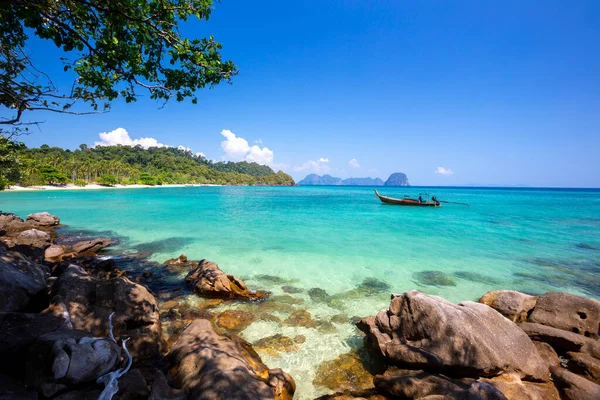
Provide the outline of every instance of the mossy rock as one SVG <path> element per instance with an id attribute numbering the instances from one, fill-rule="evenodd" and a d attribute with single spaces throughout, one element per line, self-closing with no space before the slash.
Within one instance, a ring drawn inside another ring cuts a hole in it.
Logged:
<path id="1" fill-rule="evenodd" d="M 285 320 L 283 322 L 284 325 L 299 327 L 313 328 L 317 328 L 317 324 L 308 311 L 304 310 L 296 310 Z"/>
<path id="2" fill-rule="evenodd" d="M 424 271 L 416 272 L 414 275 L 419 283 L 421 284 L 433 286 L 456 286 L 456 283 L 452 277 L 452 276 L 444 272 L 435 270 L 428 270 Z"/>
<path id="3" fill-rule="evenodd" d="M 252 314 L 248 312 L 241 310 L 226 310 L 217 316 L 215 322 L 217 332 L 222 334 L 225 333 L 238 333 L 246 328 L 253 322 L 254 318 Z"/>
<path id="4" fill-rule="evenodd" d="M 253 343 L 253 348 L 258 352 L 262 352 L 275 357 L 279 356 L 279 352 L 287 352 L 298 351 L 299 347 L 295 341 L 291 338 L 280 334 L 275 335 L 263 338 Z"/>
<path id="5" fill-rule="evenodd" d="M 285 285 L 281 286 L 281 288 L 285 293 L 294 294 L 300 293 L 304 291 L 303 290 L 294 286 L 288 285 Z"/>
<path id="6" fill-rule="evenodd" d="M 357 352 L 354 351 L 341 355 L 333 360 L 325 361 L 318 367 L 313 384 L 319 387 L 323 387 L 333 391 L 353 391 L 369 389 L 373 388 L 373 376 L 367 369 Z"/>

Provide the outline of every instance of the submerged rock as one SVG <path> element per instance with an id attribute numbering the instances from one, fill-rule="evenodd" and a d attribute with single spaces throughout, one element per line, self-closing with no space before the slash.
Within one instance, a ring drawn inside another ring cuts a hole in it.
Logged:
<path id="1" fill-rule="evenodd" d="M 221 271 L 216 263 L 205 260 L 199 262 L 198 267 L 188 273 L 184 281 L 197 293 L 201 295 L 221 298 L 232 299 L 258 300 L 265 299 L 271 294 L 265 291 L 252 291 L 248 290 L 244 282 L 232 275 L 226 274 Z"/>
<path id="2" fill-rule="evenodd" d="M 280 287 L 285 293 L 294 294 L 300 293 L 304 291 L 303 290 L 299 288 L 292 286 L 288 285 L 284 285 Z"/>
<path id="3" fill-rule="evenodd" d="M 7 251 L 4 247 L 0 246 L 0 311 L 5 312 L 15 311 L 26 312 L 33 312 L 40 311 L 48 305 L 48 296 L 46 284 L 46 278 L 50 275 L 47 267 L 36 263 L 20 253 L 13 251 Z"/>
<path id="4" fill-rule="evenodd" d="M 261 352 L 269 355 L 275 357 L 279 356 L 281 352 L 289 352 L 298 351 L 299 347 L 296 343 L 294 339 L 280 334 L 275 335 L 271 336 L 260 339 L 253 343 L 253 347 L 257 352 Z"/>
<path id="5" fill-rule="evenodd" d="M 564 293 L 550 292 L 539 297 L 529 317 L 529 321 L 565 330 L 583 335 L 597 340 L 600 327 L 600 301 Z"/>
<path id="6" fill-rule="evenodd" d="M 333 301 L 333 297 L 327 293 L 324 289 L 320 288 L 311 288 L 308 292 L 308 294 L 310 298 L 313 302 L 329 304 Z"/>
<path id="7" fill-rule="evenodd" d="M 399 295 L 394 295 L 388 310 L 381 310 L 376 317 L 369 317 L 362 320 L 357 324 L 360 330 L 366 333 L 371 343 L 389 363 L 409 366 L 413 368 L 425 368 L 448 372 L 460 376 L 495 376 L 505 372 L 513 372 L 524 378 L 542 381 L 546 381 L 550 378 L 548 368 L 527 336 L 519 327 L 489 307 L 479 303 L 465 302 L 456 305 L 436 296 L 431 296 L 415 291 Z"/>
<path id="8" fill-rule="evenodd" d="M 414 275 L 419 283 L 426 285 L 435 286 L 456 286 L 456 283 L 452 277 L 452 276 L 442 271 L 429 270 L 425 271 L 416 272 Z"/>
<path id="9" fill-rule="evenodd" d="M 216 326 L 225 330 L 220 333 L 238 333 L 248 327 L 252 323 L 254 318 L 252 314 L 248 312 L 240 310 L 226 310 L 217 316 L 216 321 Z"/>
<path id="10" fill-rule="evenodd" d="M 343 354 L 332 360 L 325 361 L 318 367 L 313 385 L 323 387 L 335 391 L 343 391 L 345 390 L 354 391 L 374 388 L 373 379 L 374 374 L 371 374 L 357 352 L 353 351 Z"/>
<path id="11" fill-rule="evenodd" d="M 290 326 L 312 328 L 316 328 L 318 323 L 314 320 L 309 312 L 305 310 L 296 310 L 286 319 L 282 323 L 282 324 Z"/>
<path id="12" fill-rule="evenodd" d="M 459 271 L 452 274 L 458 278 L 473 282 L 482 283 L 490 285 L 494 285 L 500 282 L 496 279 L 491 277 L 480 273 L 469 271 Z"/>
<path id="13" fill-rule="evenodd" d="M 196 320 L 185 329 L 165 359 L 170 367 L 170 375 L 176 385 L 186 391 L 192 400 L 222 400 L 271 399 L 291 400 L 295 391 L 295 384 L 292 378 L 280 370 L 271 370 L 265 365 L 247 342 L 236 336 L 230 338 L 219 335 L 213 331 L 209 322 L 205 320 Z"/>
<path id="14" fill-rule="evenodd" d="M 527 322 L 528 314 L 536 305 L 537 297 L 510 290 L 498 290 L 485 293 L 479 300 L 480 303 L 485 304 L 493 308 L 509 319 L 514 322 Z"/>
<path id="15" fill-rule="evenodd" d="M 154 357 L 160 354 L 162 343 L 158 304 L 155 298 L 147 288 L 124 277 L 105 280 L 98 279 L 90 275 L 79 266 L 71 265 L 65 271 L 57 280 L 52 291 L 52 306 L 47 312 L 61 312 L 66 314 L 70 320 L 74 328 L 90 332 L 98 336 L 108 336 L 108 318 L 111 313 L 115 313 L 113 319 L 115 337 L 129 337 L 128 348 L 136 361 L 142 359 Z"/>

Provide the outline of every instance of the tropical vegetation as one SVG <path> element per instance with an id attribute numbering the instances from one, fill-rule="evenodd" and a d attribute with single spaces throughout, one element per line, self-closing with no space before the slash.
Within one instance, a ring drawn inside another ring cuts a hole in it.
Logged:
<path id="1" fill-rule="evenodd" d="M 92 183 L 110 186 L 117 184 L 142 184 L 146 185 L 181 184 L 263 185 L 293 185 L 293 179 L 282 171 L 275 173 L 270 167 L 248 162 L 214 162 L 185 150 L 166 147 L 145 149 L 140 146 L 109 146 L 92 148 L 82 145 L 74 151 L 46 145 L 36 148 L 28 148 L 21 144 L 0 137 L 0 191 L 6 185 L 20 185 L 24 186 L 72 184 L 82 186 Z"/>

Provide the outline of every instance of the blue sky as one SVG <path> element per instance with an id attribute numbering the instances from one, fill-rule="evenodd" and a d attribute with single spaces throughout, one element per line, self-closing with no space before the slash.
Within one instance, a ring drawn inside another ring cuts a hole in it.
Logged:
<path id="1" fill-rule="evenodd" d="M 347 0 L 308 2 L 222 0 L 215 8 L 210 21 L 189 23 L 182 31 L 189 36 L 214 35 L 223 45 L 224 58 L 233 60 L 241 71 L 231 84 L 199 92 L 199 104 L 170 102 L 163 108 L 146 98 L 134 104 L 114 103 L 111 113 L 87 116 L 37 115 L 46 122 L 23 140 L 28 146 L 51 145 L 71 148 L 100 141 L 99 134 L 122 129 L 108 136 L 109 142 L 125 130 L 131 139 L 154 138 L 159 143 L 175 146 L 182 145 L 213 159 L 255 159 L 282 169 L 299 179 L 312 172 L 348 177 L 376 176 L 386 179 L 391 172 L 405 172 L 414 185 L 518 185 L 600 187 L 600 3 L 596 1 L 422 1 Z M 50 42 L 32 41 L 30 49 L 34 57 L 58 84 L 68 85 L 70 76 L 61 73 L 60 54 Z"/>

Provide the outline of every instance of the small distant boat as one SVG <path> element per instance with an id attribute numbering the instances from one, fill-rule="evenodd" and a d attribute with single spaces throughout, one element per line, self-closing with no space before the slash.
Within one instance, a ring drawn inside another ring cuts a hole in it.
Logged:
<path id="1" fill-rule="evenodd" d="M 406 198 L 399 199 L 380 195 L 376 189 L 375 191 L 376 196 L 380 199 L 382 203 L 406 206 L 434 207 L 438 207 L 441 205 L 439 201 L 428 201 L 420 202 L 414 199 Z"/>

